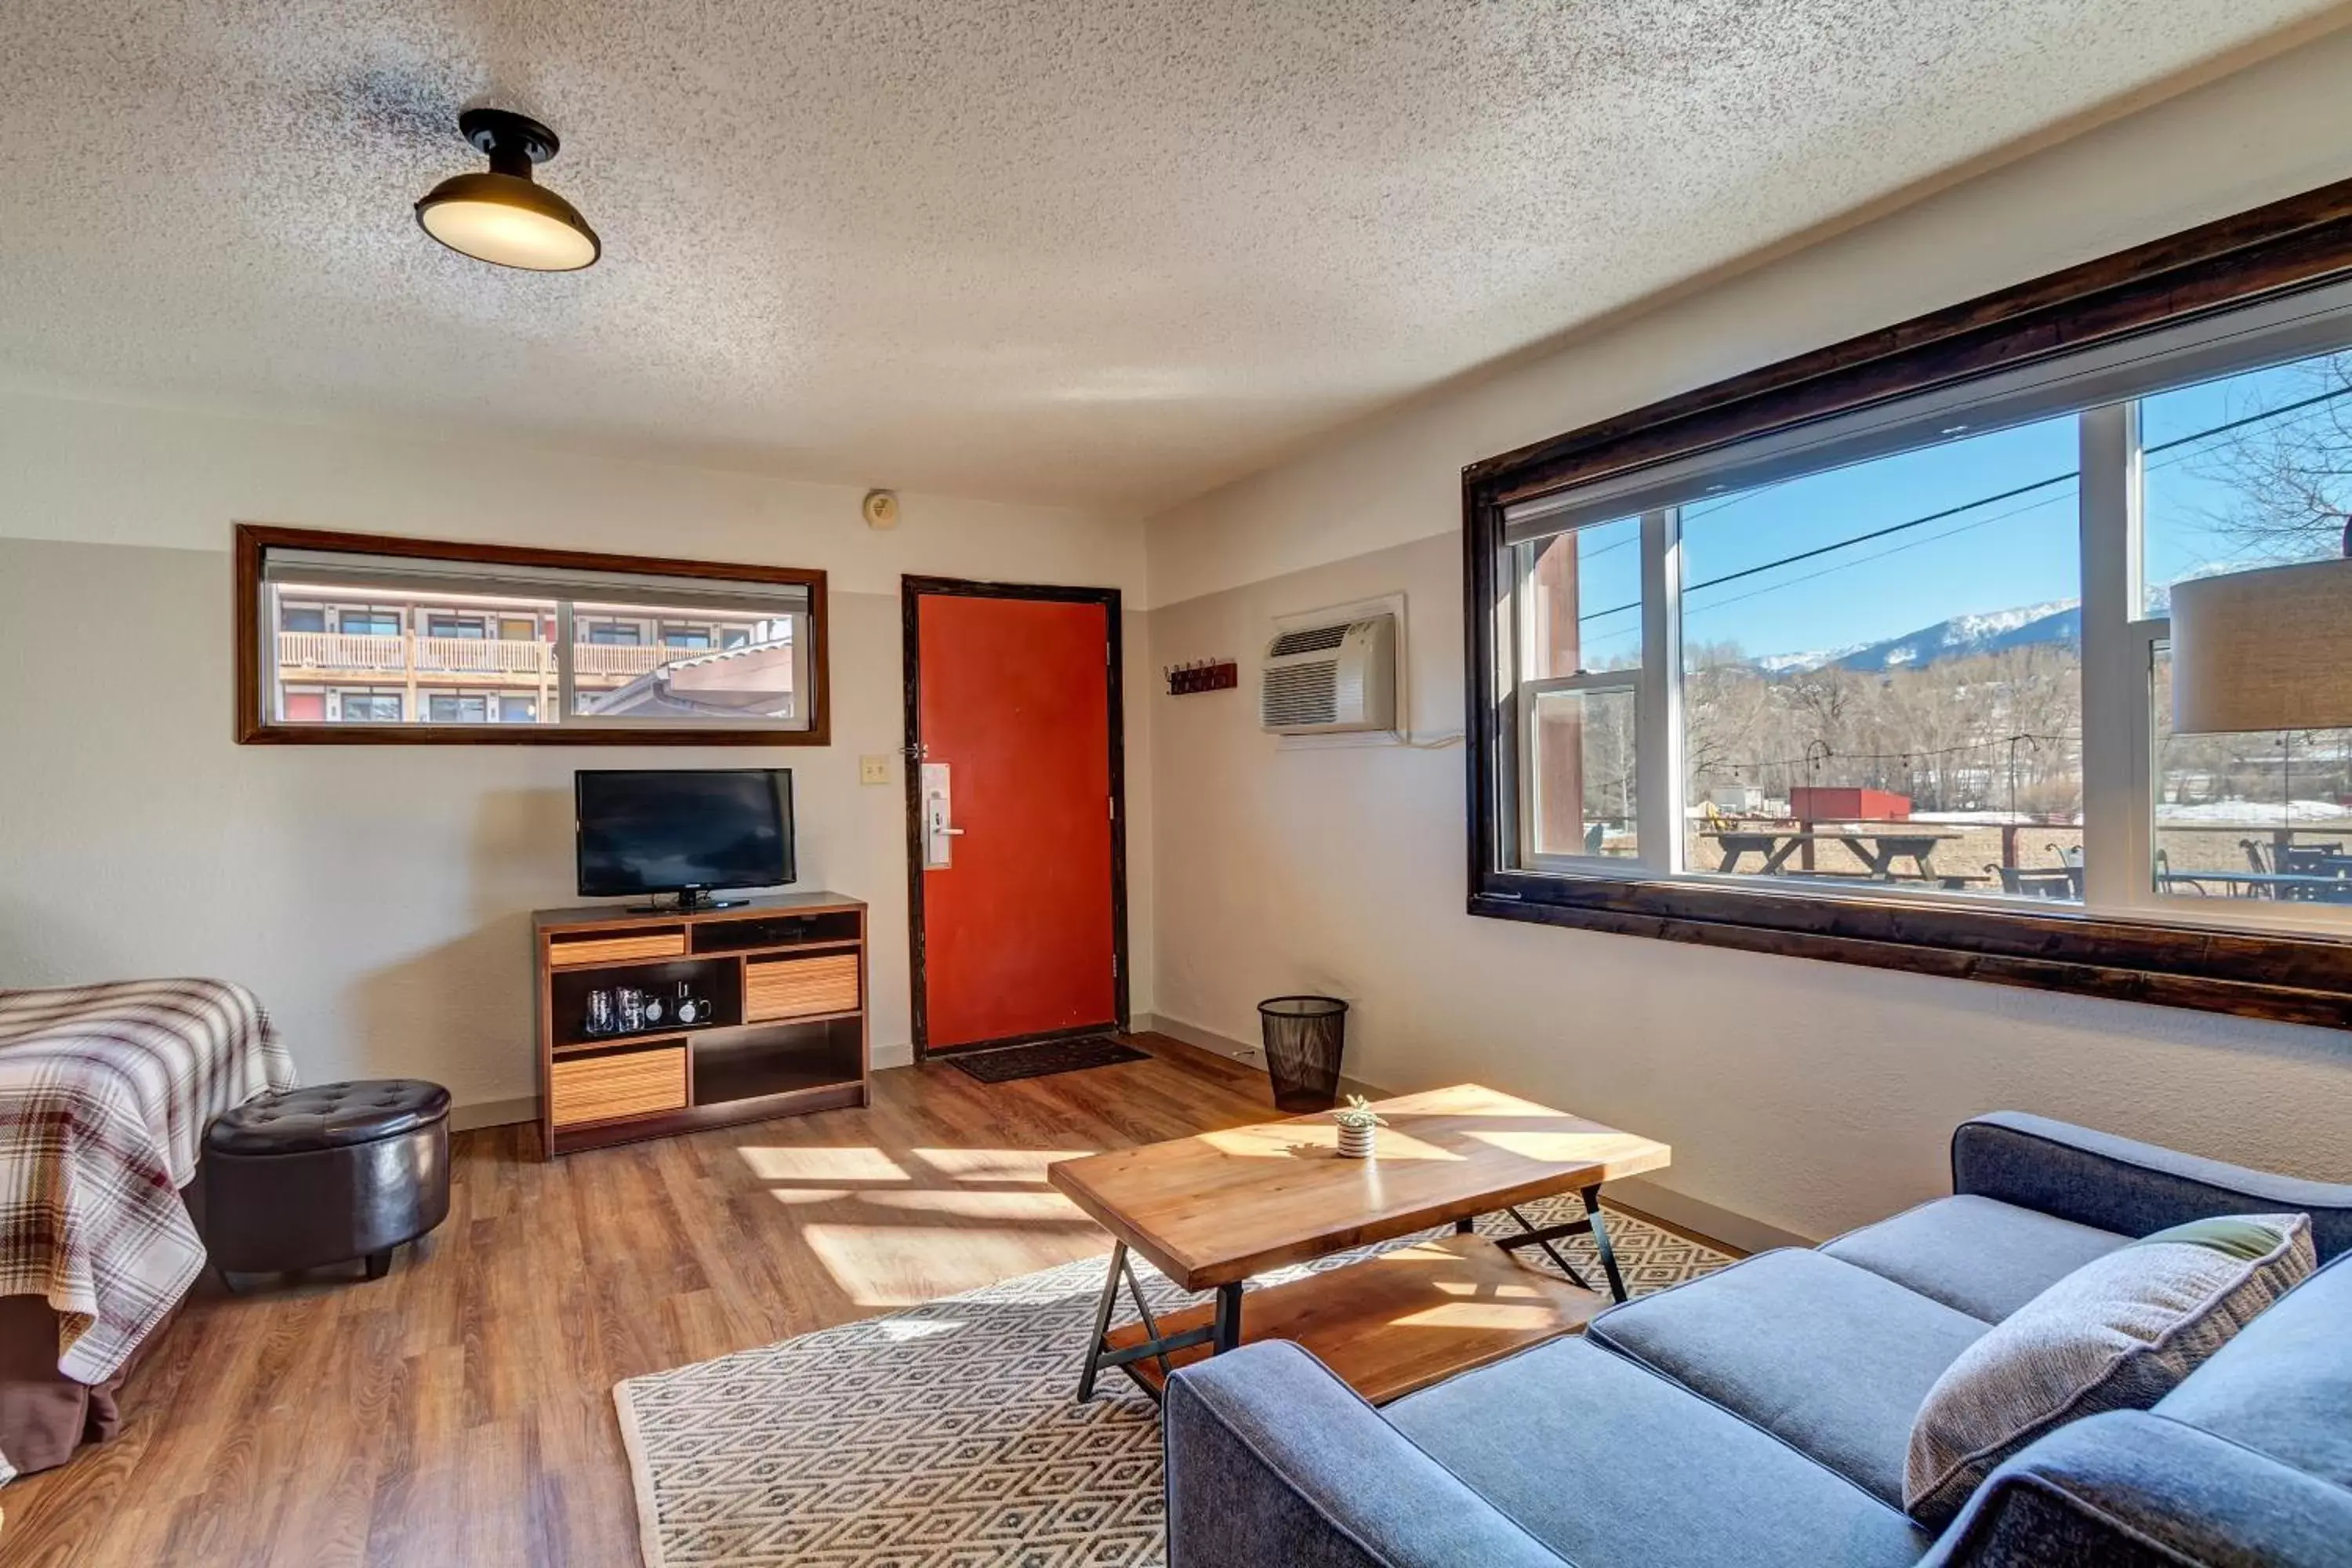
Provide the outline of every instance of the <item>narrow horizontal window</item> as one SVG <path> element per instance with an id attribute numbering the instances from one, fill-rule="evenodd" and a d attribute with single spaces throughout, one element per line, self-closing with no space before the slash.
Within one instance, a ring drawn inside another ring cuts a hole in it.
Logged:
<path id="1" fill-rule="evenodd" d="M 251 655 L 239 695 L 241 740 L 331 742 L 339 739 L 560 742 L 701 741 L 822 743 L 826 733 L 822 572 L 531 551 L 240 527 L 237 640 Z"/>

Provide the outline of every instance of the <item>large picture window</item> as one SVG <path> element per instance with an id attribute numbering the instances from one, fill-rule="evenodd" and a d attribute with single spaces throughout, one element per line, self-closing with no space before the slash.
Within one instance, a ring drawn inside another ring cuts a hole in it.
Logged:
<path id="1" fill-rule="evenodd" d="M 822 572 L 523 550 L 240 526 L 238 532 L 239 739 L 273 742 L 400 741 L 824 743 L 828 734 Z"/>
<path id="2" fill-rule="evenodd" d="M 2172 734 L 2169 717 L 2168 595 L 2180 580 L 2342 553 L 2352 500 L 2352 226 L 2330 249 L 2283 203 L 2291 254 L 2267 257 L 2252 214 L 2201 254 L 2195 236 L 2104 262 L 1478 465 L 1466 471 L 1473 729 L 1473 912 L 2336 1023 L 2352 1016 L 2352 733 Z"/>

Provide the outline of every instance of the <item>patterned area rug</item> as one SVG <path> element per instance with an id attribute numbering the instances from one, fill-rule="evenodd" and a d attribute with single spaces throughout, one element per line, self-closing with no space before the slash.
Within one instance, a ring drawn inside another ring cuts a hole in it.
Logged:
<path id="1" fill-rule="evenodd" d="M 1146 1568 L 1163 1563 L 1161 1472 L 1156 1407 L 1120 1373 L 1105 1373 L 1090 1405 L 1073 1403 L 1077 1367 L 1107 1265 L 1093 1258 L 974 1291 L 617 1385 L 614 1394 L 633 1472 L 647 1568 L 760 1568 L 783 1564 L 848 1568 Z M 1644 1294 L 1717 1269 L 1728 1258 L 1632 1218 L 1611 1214 L 1610 1235 L 1631 1294 Z M 1264 1277 L 1270 1283 L 1445 1233 L 1434 1231 Z M 1137 1258 L 1138 1270 L 1156 1309 L 1193 1301 Z M 1527 1206 L 1530 1218 L 1546 1225 L 1581 1214 L 1580 1201 L 1565 1198 Z M 1600 1278 L 1588 1237 L 1560 1244 L 1578 1271 Z M 1517 1228 L 1502 1215 L 1482 1218 L 1481 1231 L 1503 1237 Z"/>

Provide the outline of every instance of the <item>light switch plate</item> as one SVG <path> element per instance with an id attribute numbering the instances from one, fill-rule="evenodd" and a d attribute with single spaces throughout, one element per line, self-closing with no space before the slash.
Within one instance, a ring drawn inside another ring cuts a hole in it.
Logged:
<path id="1" fill-rule="evenodd" d="M 887 753 L 860 755 L 860 779 L 862 784 L 887 784 L 890 778 L 889 767 L 890 758 Z"/>

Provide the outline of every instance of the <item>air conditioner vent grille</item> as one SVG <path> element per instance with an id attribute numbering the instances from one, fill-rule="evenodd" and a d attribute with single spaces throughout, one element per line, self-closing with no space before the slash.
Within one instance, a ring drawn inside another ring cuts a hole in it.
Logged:
<path id="1" fill-rule="evenodd" d="M 1278 658 L 1339 648 L 1344 641 L 1349 628 L 1346 622 L 1286 632 L 1277 637 L 1269 650 L 1268 657 Z"/>
<path id="2" fill-rule="evenodd" d="M 1313 735 L 1389 730 L 1394 726 L 1395 616 L 1380 613 L 1351 619 L 1320 619 L 1275 630 L 1261 668 L 1261 729 L 1282 735 Z"/>
<path id="3" fill-rule="evenodd" d="M 1322 660 L 1267 669 L 1265 673 L 1262 698 L 1262 724 L 1269 730 L 1336 723 L 1338 717 L 1338 667 L 1336 661 Z M 1320 632 L 1297 635 L 1314 636 Z"/>

